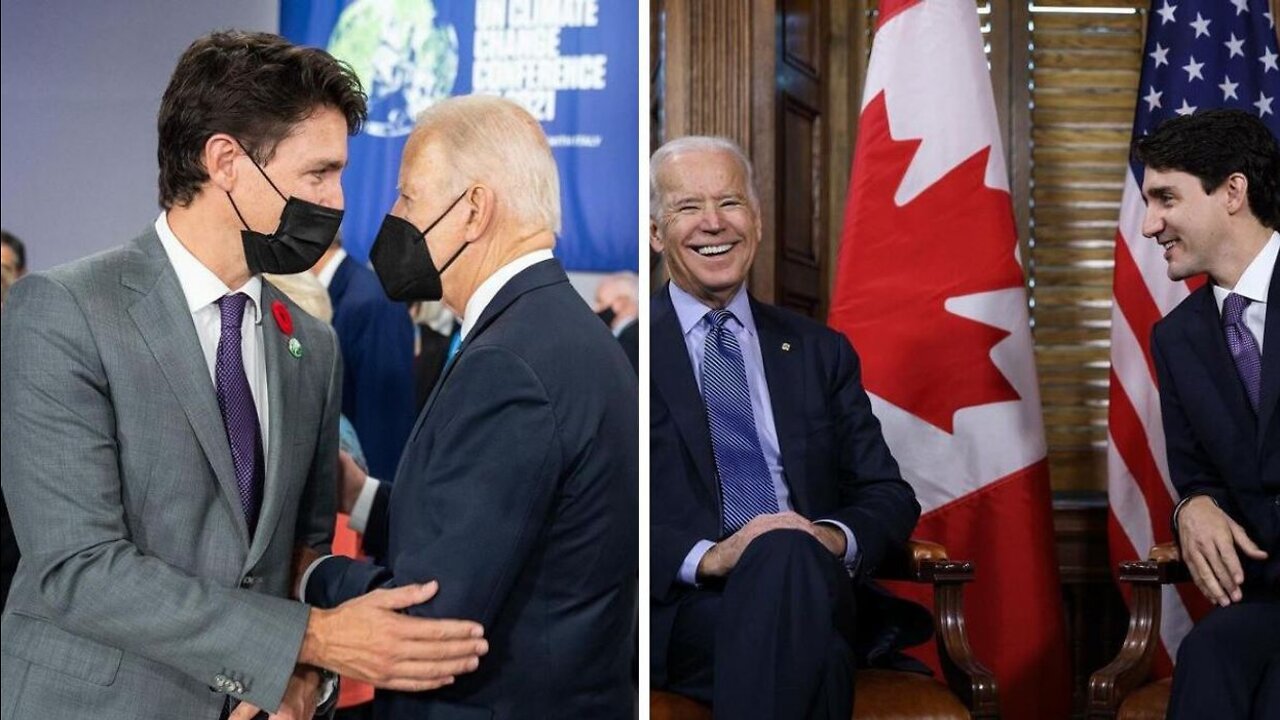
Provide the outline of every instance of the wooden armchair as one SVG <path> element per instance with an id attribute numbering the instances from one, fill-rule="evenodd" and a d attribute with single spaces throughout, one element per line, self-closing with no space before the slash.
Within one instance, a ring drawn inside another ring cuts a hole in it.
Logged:
<path id="1" fill-rule="evenodd" d="M 859 670 L 856 677 L 854 719 L 859 720 L 910 718 L 998 718 L 997 689 L 995 676 L 977 661 L 969 644 L 963 610 L 963 585 L 973 579 L 974 571 L 972 562 L 950 560 L 941 544 L 912 539 L 902 553 L 883 564 L 877 578 L 932 584 L 934 588 L 934 612 L 937 643 L 947 685 L 933 678 L 909 672 L 875 669 Z M 709 708 L 686 698 L 661 691 L 650 691 L 651 720 L 709 720 L 711 713 Z"/>
<path id="2" fill-rule="evenodd" d="M 1152 548 L 1146 561 L 1120 562 L 1119 579 L 1131 586 L 1131 608 L 1128 632 L 1115 659 L 1090 677 L 1088 692 L 1088 718 L 1133 720 L 1164 719 L 1169 699 L 1169 679 L 1147 683 L 1152 661 L 1156 649 L 1161 618 L 1161 589 L 1164 585 L 1191 580 L 1176 544 L 1164 543 Z"/>

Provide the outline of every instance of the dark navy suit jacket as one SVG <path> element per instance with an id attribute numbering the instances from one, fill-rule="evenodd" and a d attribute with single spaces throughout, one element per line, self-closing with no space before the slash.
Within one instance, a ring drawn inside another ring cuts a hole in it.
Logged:
<path id="1" fill-rule="evenodd" d="M 388 518 L 381 527 L 368 526 L 366 545 L 386 540 L 387 569 L 336 557 L 320 562 L 308 583 L 307 601 L 330 607 L 375 587 L 439 580 L 439 595 L 409 612 L 424 617 L 473 619 L 483 624 L 491 649 L 476 672 L 459 677 L 455 685 L 425 693 L 378 692 L 375 715 L 382 718 L 630 718 L 634 709 L 631 675 L 638 547 L 638 414 L 636 376 L 616 341 L 570 285 L 558 262 L 550 259 L 526 269 L 509 281 L 480 316 L 418 419 L 394 482 L 383 487 L 372 514 Z"/>
<path id="2" fill-rule="evenodd" d="M 334 311 L 332 324 L 338 337 L 344 362 L 342 411 L 354 427 L 366 456 L 370 473 L 377 478 L 391 479 L 416 416 L 414 361 L 414 329 L 405 305 L 389 300 L 374 272 L 348 256 L 339 265 L 328 288 Z"/>
<path id="3" fill-rule="evenodd" d="M 1171 479 L 1181 496 L 1208 494 L 1246 530 L 1251 539 L 1270 555 L 1266 561 L 1253 560 L 1240 553 L 1247 586 L 1280 588 L 1280 418 L 1277 408 L 1280 391 L 1280 261 L 1273 270 L 1265 324 L 1260 411 L 1255 416 L 1228 349 L 1211 284 L 1200 287 L 1153 327 L 1152 352 L 1158 380 Z"/>
<path id="4" fill-rule="evenodd" d="M 633 367 L 638 373 L 639 367 L 639 319 L 637 318 L 628 324 L 618 335 L 618 341 L 622 346 L 627 357 Z"/>
<path id="5" fill-rule="evenodd" d="M 931 633 L 925 612 L 917 606 L 892 599 L 866 581 L 890 549 L 907 541 L 921 511 L 911 487 L 902 479 L 861 383 L 859 359 L 844 336 L 809 318 L 751 299 L 751 308 L 756 323 L 787 485 L 794 510 L 809 519 L 833 519 L 852 529 L 860 552 L 855 583 L 858 593 L 859 626 L 876 626 L 878 609 L 894 607 L 910 617 L 909 627 L 894 627 L 889 645 L 877 646 L 886 636 L 867 637 L 868 646 L 854 649 L 865 660 L 868 653 L 882 655 L 901 646 L 923 641 Z M 721 538 L 721 502 L 703 403 L 667 285 L 651 301 L 650 475 L 651 479 L 651 660 L 654 686 L 664 685 L 670 634 L 680 598 L 690 590 L 677 579 L 680 566 L 697 540 Z"/>

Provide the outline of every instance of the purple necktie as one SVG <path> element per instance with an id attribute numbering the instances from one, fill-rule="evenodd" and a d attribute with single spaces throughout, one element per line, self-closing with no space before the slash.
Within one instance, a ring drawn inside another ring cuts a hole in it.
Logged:
<path id="1" fill-rule="evenodd" d="M 239 494 L 250 533 L 254 533 L 260 504 L 263 481 L 263 454 L 258 416 L 247 378 L 242 355 L 241 323 L 248 296 L 241 292 L 221 297 L 218 303 L 221 313 L 221 332 L 217 350 L 215 375 L 217 397 L 232 455 Z"/>
<path id="2" fill-rule="evenodd" d="M 1261 355 L 1256 341 L 1244 322 L 1243 313 L 1251 300 L 1232 292 L 1226 298 L 1223 304 L 1222 317 L 1226 341 L 1249 400 L 1256 415 L 1260 404 L 1261 374 Z"/>

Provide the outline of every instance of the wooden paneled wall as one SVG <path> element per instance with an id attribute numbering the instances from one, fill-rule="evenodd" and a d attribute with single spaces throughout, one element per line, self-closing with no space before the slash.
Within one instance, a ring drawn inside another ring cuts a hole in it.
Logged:
<path id="1" fill-rule="evenodd" d="M 750 285 L 754 295 L 818 318 L 824 317 L 829 296 L 831 259 L 837 246 L 852 148 L 851 128 L 856 119 L 853 66 L 865 66 L 865 56 L 857 57 L 850 32 L 865 3 L 836 3 L 823 0 L 659 0 L 651 6 L 651 32 L 661 37 L 653 52 L 652 87 L 661 97 L 652 116 L 661 128 L 653 142 L 690 134 L 722 135 L 738 142 L 753 161 L 760 200 L 764 241 L 752 270 Z"/>
<path id="2" fill-rule="evenodd" d="M 819 0 L 779 0 L 776 82 L 777 86 L 776 174 L 781 181 L 775 189 L 777 227 L 775 255 L 775 302 L 813 317 L 824 318 L 826 313 L 826 218 L 829 211 L 823 192 L 826 183 L 825 167 L 829 152 L 827 137 L 832 130 L 825 111 L 827 101 L 825 85 L 829 80 L 826 64 L 827 3 Z"/>
<path id="3" fill-rule="evenodd" d="M 662 134 L 658 142 L 693 134 L 722 136 L 734 140 L 746 151 L 754 165 L 760 197 L 764 242 L 753 270 L 752 289 L 761 298 L 773 300 L 773 242 L 776 213 L 774 131 L 776 124 L 773 75 L 775 56 L 774 19 L 776 0 L 661 0 L 663 45 L 660 49 L 658 90 L 662 95 Z"/>

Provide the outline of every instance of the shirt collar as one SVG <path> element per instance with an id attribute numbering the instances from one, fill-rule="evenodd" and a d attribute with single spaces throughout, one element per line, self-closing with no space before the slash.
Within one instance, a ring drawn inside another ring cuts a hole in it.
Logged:
<path id="1" fill-rule="evenodd" d="M 486 279 L 475 291 L 465 307 L 460 332 L 461 340 L 465 339 L 485 309 L 504 286 L 520 272 L 542 261 L 554 259 L 552 251 L 548 249 L 540 249 L 521 256 L 501 267 Z"/>
<path id="2" fill-rule="evenodd" d="M 1268 241 L 1246 268 L 1233 289 L 1229 290 L 1213 285 L 1214 297 L 1220 313 L 1227 296 L 1233 293 L 1243 296 L 1252 302 L 1266 304 L 1274 267 L 1280 254 L 1280 232 L 1274 232 Z"/>
<path id="3" fill-rule="evenodd" d="M 681 325 L 682 334 L 687 336 L 708 313 L 712 309 L 674 283 L 670 283 L 669 287 L 673 306 Z M 756 329 L 745 282 L 736 292 L 726 307 L 749 334 L 754 337 Z"/>
<path id="4" fill-rule="evenodd" d="M 344 248 L 338 247 L 337 251 L 334 253 L 324 267 L 320 269 L 316 276 L 322 286 L 328 289 L 337 270 L 343 261 L 348 255 Z"/>
<path id="5" fill-rule="evenodd" d="M 178 280 L 187 302 L 189 312 L 194 313 L 216 302 L 222 297 L 233 292 L 241 292 L 249 296 L 249 308 L 255 323 L 260 322 L 260 300 L 262 284 L 260 277 L 254 274 L 239 290 L 232 291 L 208 268 L 203 264 L 181 243 L 168 224 L 166 213 L 161 213 L 157 219 L 154 227 Z"/>

